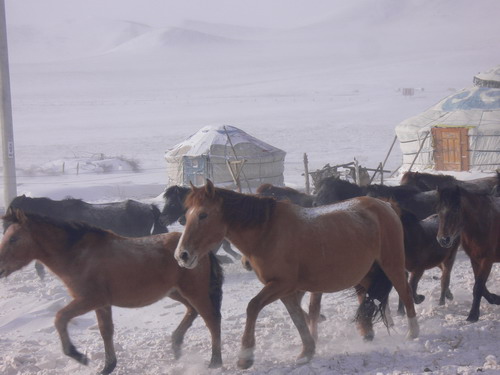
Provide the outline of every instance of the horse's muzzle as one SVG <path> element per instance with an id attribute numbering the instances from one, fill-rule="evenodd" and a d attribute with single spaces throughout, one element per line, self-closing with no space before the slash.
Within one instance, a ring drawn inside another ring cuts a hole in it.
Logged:
<path id="1" fill-rule="evenodd" d="M 196 255 L 192 255 L 186 250 L 175 251 L 175 257 L 179 265 L 180 266 L 185 268 L 192 269 L 196 267 L 198 262 L 198 256 Z"/>
<path id="2" fill-rule="evenodd" d="M 440 245 L 441 246 L 445 248 L 449 248 L 453 245 L 453 241 L 454 242 L 450 236 L 440 236 L 442 237 L 437 237 L 437 240 Z"/>

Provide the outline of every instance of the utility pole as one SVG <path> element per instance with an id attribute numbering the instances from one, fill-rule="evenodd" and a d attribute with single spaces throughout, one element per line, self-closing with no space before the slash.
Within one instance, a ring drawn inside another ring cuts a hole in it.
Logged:
<path id="1" fill-rule="evenodd" d="M 10 83 L 7 37 L 7 32 L 5 8 L 5 0 L 0 0 L 0 124 L 2 131 L 3 172 L 4 176 L 4 204 L 6 208 L 17 194 L 17 190 L 15 166 L 14 143 Z"/>

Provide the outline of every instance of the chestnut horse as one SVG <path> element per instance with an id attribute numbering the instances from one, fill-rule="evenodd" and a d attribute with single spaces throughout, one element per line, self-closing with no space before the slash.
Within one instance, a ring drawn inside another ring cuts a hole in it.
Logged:
<path id="1" fill-rule="evenodd" d="M 453 246 L 454 241 L 459 238 L 461 245 L 471 260 L 475 281 L 473 289 L 473 300 L 471 309 L 466 321 L 475 322 L 479 319 L 481 298 L 484 297 L 489 303 L 500 304 L 500 296 L 490 293 L 486 287 L 486 282 L 491 271 L 493 263 L 500 262 L 500 199 L 490 194 L 474 193 L 458 186 L 438 189 L 439 198 L 438 213 L 440 221 L 437 238 L 440 244 L 445 247 Z"/>
<path id="2" fill-rule="evenodd" d="M 112 306 L 136 308 L 151 304 L 167 296 L 185 305 L 187 309 L 185 316 L 172 335 L 172 347 L 175 358 L 179 358 L 185 333 L 199 313 L 204 320 L 212 336 L 212 353 L 210 367 L 222 366 L 220 315 L 223 276 L 221 267 L 213 256 L 200 260 L 199 270 L 190 270 L 180 267 L 173 257 L 181 233 L 169 233 L 137 238 L 120 237 L 112 232 L 82 223 L 60 221 L 35 214 L 31 214 L 18 210 L 9 209 L 4 219 L 9 225 L 0 244 L 0 277 L 5 277 L 36 259 L 43 263 L 65 283 L 73 300 L 56 314 L 55 325 L 61 340 L 63 352 L 84 365 L 88 364 L 87 356 L 79 352 L 71 342 L 68 332 L 68 324 L 73 318 L 94 310 L 105 348 L 105 365 L 101 373 L 108 374 L 112 372 L 117 363 L 113 341 Z"/>
<path id="3" fill-rule="evenodd" d="M 248 304 L 247 317 L 238 364 L 239 368 L 248 368 L 253 364 L 254 358 L 256 320 L 261 309 L 279 298 L 284 303 L 302 339 L 303 350 L 298 359 L 302 362 L 311 360 L 315 351 L 315 341 L 307 325 L 305 316 L 297 298 L 298 292 L 334 292 L 357 286 L 366 290 L 370 290 L 370 278 L 376 269 L 388 280 L 389 288 L 379 300 L 386 302 L 392 283 L 405 304 L 409 325 L 409 338 L 418 337 L 419 330 L 411 292 L 405 276 L 403 230 L 399 217 L 388 203 L 369 197 L 361 197 L 337 204 L 316 208 L 305 208 L 270 198 L 243 194 L 215 187 L 208 179 L 206 185 L 200 188 L 192 187 L 192 191 L 186 199 L 186 225 L 176 250 L 175 257 L 181 266 L 192 269 L 226 236 L 248 259 L 254 271 L 264 287 Z M 312 314 L 316 320 L 319 311 Z"/>

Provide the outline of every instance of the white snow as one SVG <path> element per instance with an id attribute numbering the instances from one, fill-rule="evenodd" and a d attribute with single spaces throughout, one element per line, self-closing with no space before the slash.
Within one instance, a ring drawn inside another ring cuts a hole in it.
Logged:
<path id="1" fill-rule="evenodd" d="M 358 159 L 361 165 L 374 168 L 384 160 L 394 136 L 394 127 L 404 119 L 426 110 L 455 91 L 471 85 L 473 76 L 500 63 L 500 3 L 496 0 L 384 0 L 324 1 L 288 0 L 237 2 L 226 0 L 203 1 L 59 0 L 6 0 L 7 13 L 18 193 L 62 199 L 68 195 L 95 203 L 129 198 L 160 203 L 166 179 L 164 152 L 205 126 L 231 124 L 287 152 L 284 178 L 288 186 L 304 189 L 303 154 L 308 153 L 310 170 Z M 352 322 L 357 302 L 351 290 L 324 296 L 321 310 L 327 320 L 321 323 L 316 355 L 311 362 L 300 366 L 294 362 L 301 349 L 300 338 L 283 305 L 277 301 L 263 309 L 257 321 L 255 363 L 248 371 L 237 370 L 236 363 L 249 300 L 260 291 L 261 283 L 238 263 L 223 266 L 226 274 L 222 311 L 223 369 L 209 370 L 205 367 L 210 356 L 210 335 L 200 318 L 186 334 L 182 359 L 174 362 L 169 336 L 185 313 L 181 305 L 168 298 L 143 309 L 114 309 L 115 335 L 118 363 L 115 374 L 336 374 L 452 374 L 500 374 L 499 356 L 500 307 L 482 301 L 480 321 L 471 325 L 465 321 L 471 305 L 473 276 L 466 254 L 459 252 L 450 285 L 456 299 L 439 307 L 439 270 L 426 271 L 418 289 L 427 298 L 417 309 L 421 337 L 406 341 L 407 319 L 394 316 L 395 326 L 389 333 L 381 323 L 375 326 L 375 341 L 363 343 Z M 49 273 L 45 281 L 38 280 L 32 264 L 0 282 L 0 374 L 89 374 L 101 370 L 104 359 L 103 346 L 93 313 L 74 319 L 69 329 L 76 346 L 92 359 L 88 368 L 63 355 L 53 323 L 55 313 L 71 299 L 60 281 Z M 75 160 L 85 163 L 102 154 L 108 160 L 107 167 L 81 170 L 76 174 Z M 402 161 L 397 143 L 385 167 L 394 171 Z M 487 286 L 495 293 L 500 280 L 499 269 L 495 264 Z M 140 172 L 134 172 L 118 162 L 125 160 L 139 164 Z M 413 97 L 402 96 L 401 88 L 418 88 Z M 480 176 L 479 172 L 454 174 L 466 180 Z M 391 310 L 396 311 L 397 295 L 391 295 Z"/>

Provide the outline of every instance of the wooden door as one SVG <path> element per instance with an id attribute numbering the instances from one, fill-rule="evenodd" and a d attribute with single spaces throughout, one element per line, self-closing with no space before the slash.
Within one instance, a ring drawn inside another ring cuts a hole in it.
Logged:
<path id="1" fill-rule="evenodd" d="M 468 128 L 432 128 L 432 132 L 434 144 L 434 158 L 436 170 L 451 171 L 465 171 L 469 170 L 469 151 Z"/>

